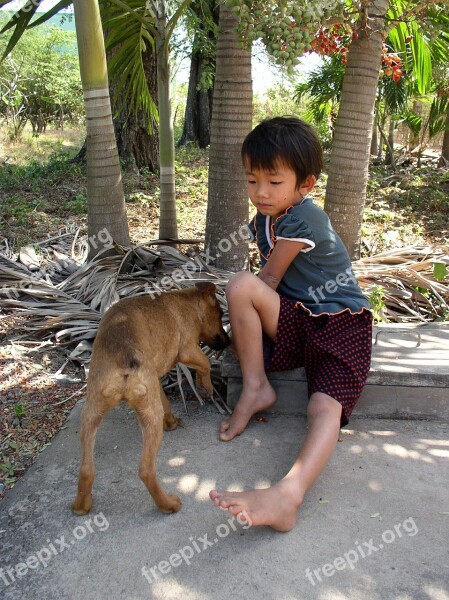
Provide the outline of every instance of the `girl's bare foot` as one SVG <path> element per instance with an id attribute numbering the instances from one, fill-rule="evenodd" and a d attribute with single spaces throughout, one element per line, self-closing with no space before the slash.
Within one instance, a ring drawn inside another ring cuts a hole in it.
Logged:
<path id="1" fill-rule="evenodd" d="M 294 528 L 296 524 L 296 515 L 304 495 L 299 491 L 297 482 L 284 480 L 267 489 L 256 489 L 245 492 L 219 492 L 215 490 L 210 491 L 209 496 L 216 506 L 227 510 L 234 516 L 239 515 L 242 521 L 247 521 L 253 526 L 267 525 L 278 531 L 287 532 Z"/>
<path id="2" fill-rule="evenodd" d="M 219 436 L 222 441 L 230 441 L 236 436 L 241 434 L 254 414 L 270 407 L 276 400 L 276 394 L 273 388 L 267 380 L 262 386 L 256 386 L 244 385 L 243 391 L 235 408 L 230 418 L 223 421 L 220 426 L 220 434 Z"/>

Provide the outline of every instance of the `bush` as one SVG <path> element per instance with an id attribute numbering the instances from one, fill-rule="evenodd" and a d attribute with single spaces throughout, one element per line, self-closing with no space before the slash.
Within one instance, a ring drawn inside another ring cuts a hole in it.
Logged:
<path id="1" fill-rule="evenodd" d="M 76 47 L 76 36 L 74 32 L 65 31 L 56 26 L 43 25 L 25 32 L 13 51 L 0 65 L 0 118 L 4 119 L 10 140 L 19 138 L 27 122 L 31 123 L 34 134 L 44 133 L 48 123 L 53 122 L 61 129 L 65 123 L 75 123 L 82 120 L 84 112 L 82 91 Z M 0 55 L 4 52 L 7 42 L 4 36 L 0 36 Z"/>

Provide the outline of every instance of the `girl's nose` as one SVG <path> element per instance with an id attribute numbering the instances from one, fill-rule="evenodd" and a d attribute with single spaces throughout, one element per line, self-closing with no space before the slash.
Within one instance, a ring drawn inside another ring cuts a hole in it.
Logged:
<path id="1" fill-rule="evenodd" d="M 267 186 L 262 183 L 257 186 L 257 192 L 256 190 L 257 196 L 258 197 L 267 197 L 267 193 L 268 189 Z"/>

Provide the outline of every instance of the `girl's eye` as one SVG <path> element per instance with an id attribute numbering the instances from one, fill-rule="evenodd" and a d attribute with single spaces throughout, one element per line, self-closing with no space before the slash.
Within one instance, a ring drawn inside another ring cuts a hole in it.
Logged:
<path id="1" fill-rule="evenodd" d="M 252 180 L 248 180 L 247 183 L 250 184 L 255 184 L 256 182 Z"/>
<path id="2" fill-rule="evenodd" d="M 282 183 L 281 181 L 271 181 L 270 183 L 273 185 L 278 185 Z"/>

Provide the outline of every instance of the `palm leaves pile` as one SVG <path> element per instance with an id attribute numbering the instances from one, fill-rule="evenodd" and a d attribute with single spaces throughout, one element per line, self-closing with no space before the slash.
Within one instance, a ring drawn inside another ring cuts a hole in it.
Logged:
<path id="1" fill-rule="evenodd" d="M 68 360 L 74 360 L 87 367 L 101 315 L 116 301 L 126 296 L 163 293 L 167 287 L 163 278 L 168 277 L 170 290 L 191 286 L 196 281 L 212 281 L 217 287 L 217 294 L 224 313 L 224 323 L 229 324 L 224 288 L 231 274 L 206 264 L 197 250 L 190 247 L 185 254 L 157 242 L 130 248 L 114 245 L 80 266 L 67 256 L 51 246 L 50 241 L 44 262 L 37 273 L 30 270 L 33 261 L 25 260 L 30 268 L 0 253 L 0 309 L 18 311 L 25 317 L 18 328 L 19 338 L 49 340 L 67 348 Z M 369 297 L 378 320 L 394 322 L 418 322 L 440 320 L 449 315 L 449 287 L 446 267 L 449 263 L 449 247 L 424 246 L 394 250 L 354 262 L 354 270 L 364 292 Z M 184 365 L 180 365 L 165 380 L 166 387 L 178 387 L 184 399 L 182 381 L 185 377 L 200 401 L 190 373 Z M 215 352 L 205 349 L 212 363 L 212 373 L 216 382 L 220 380 L 220 361 Z M 26 251 L 19 256 L 27 257 Z"/>
<path id="2" fill-rule="evenodd" d="M 417 322 L 449 320 L 449 281 L 447 264 L 449 266 L 449 246 L 431 246 L 411 247 L 392 250 L 353 262 L 353 268 L 363 291 L 370 299 L 376 320 L 387 322 Z"/>
<path id="3" fill-rule="evenodd" d="M 18 326 L 18 339 L 32 339 L 49 340 L 68 349 L 68 360 L 74 360 L 87 369 L 91 354 L 92 346 L 102 314 L 114 303 L 123 297 L 150 294 L 158 295 L 168 289 L 179 289 L 192 286 L 196 281 L 212 281 L 217 287 L 217 295 L 224 312 L 224 320 L 228 322 L 227 308 L 223 290 L 231 273 L 217 270 L 205 263 L 198 252 L 192 248 L 185 255 L 172 248 L 155 243 L 155 248 L 144 246 L 125 248 L 115 244 L 74 270 L 74 261 L 58 249 L 47 248 L 47 258 L 43 261 L 38 259 L 31 248 L 21 249 L 19 256 L 30 268 L 0 253 L 0 309 L 19 311 L 24 318 Z M 184 377 L 201 403 L 201 399 L 188 369 L 181 364 L 164 379 L 164 387 L 168 388 L 177 386 L 184 400 L 184 390 L 182 384 Z M 205 348 L 206 353 L 212 362 L 212 381 L 221 380 L 219 359 L 215 351 Z M 213 400 L 221 413 L 225 411 Z M 67 239 L 65 245 L 74 246 Z"/>

